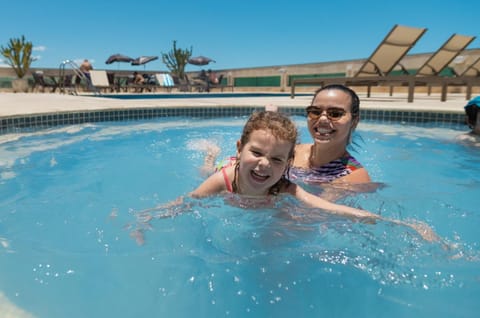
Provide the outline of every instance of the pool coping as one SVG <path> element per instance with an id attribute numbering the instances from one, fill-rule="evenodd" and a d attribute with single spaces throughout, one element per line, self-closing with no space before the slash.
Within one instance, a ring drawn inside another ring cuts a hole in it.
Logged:
<path id="1" fill-rule="evenodd" d="M 15 133 L 41 129 L 57 126 L 110 121 L 143 120 L 164 117 L 177 117 L 181 116 L 198 117 L 222 117 L 245 116 L 256 110 L 263 109 L 269 104 L 278 106 L 279 110 L 290 115 L 304 115 L 305 106 L 311 102 L 311 96 L 305 95 L 293 100 L 287 97 L 258 97 L 246 98 L 211 97 L 171 99 L 150 99 L 126 100 L 103 97 L 98 99 L 91 96 L 76 96 L 53 94 L 0 94 L 0 134 Z M 361 96 L 361 119 L 388 122 L 416 123 L 435 122 L 443 124 L 465 125 L 465 116 L 463 107 L 466 103 L 463 95 L 451 99 L 447 102 L 439 102 L 435 96 L 422 96 L 413 103 L 405 103 L 401 96 L 392 97 L 388 96 L 379 96 L 375 98 L 366 98 Z"/>

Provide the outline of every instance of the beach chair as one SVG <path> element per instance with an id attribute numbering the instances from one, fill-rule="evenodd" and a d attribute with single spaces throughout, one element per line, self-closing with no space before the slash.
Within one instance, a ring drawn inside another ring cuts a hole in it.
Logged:
<path id="1" fill-rule="evenodd" d="M 447 83 L 446 77 L 442 76 L 442 73 L 447 73 L 449 70 L 449 64 L 476 38 L 473 36 L 466 36 L 457 34 L 453 34 L 448 40 L 423 63 L 417 70 L 412 73 L 406 73 L 411 74 L 415 77 L 410 84 L 415 88 L 416 87 L 427 86 L 427 93 L 430 97 L 433 86 L 442 86 L 441 100 L 446 101 Z M 393 96 L 393 85 L 390 85 L 390 96 Z M 450 73 L 454 73 L 452 68 Z"/>
<path id="2" fill-rule="evenodd" d="M 171 92 L 173 88 L 174 88 L 178 87 L 176 86 L 174 80 L 170 74 L 166 73 L 156 73 L 155 76 L 159 87 L 164 88 L 169 92 Z"/>
<path id="3" fill-rule="evenodd" d="M 105 90 L 109 90 L 111 91 L 115 89 L 114 85 L 110 84 L 107 73 L 105 70 L 90 70 L 89 75 L 90 73 L 90 83 L 89 88 L 93 91 L 100 94 L 101 90 L 107 91 Z"/>
<path id="4" fill-rule="evenodd" d="M 318 85 L 322 86 L 335 83 L 342 84 L 349 86 L 367 86 L 367 97 L 371 96 L 371 87 L 386 83 L 389 81 L 400 84 L 409 84 L 407 76 L 389 76 L 396 66 L 401 68 L 404 74 L 408 73 L 406 69 L 400 64 L 400 60 L 404 57 L 423 35 L 428 30 L 425 28 L 419 28 L 397 25 L 395 25 L 381 42 L 371 55 L 351 77 L 333 78 L 323 78 L 319 77 L 311 78 L 301 78 L 292 80 L 291 87 L 291 97 L 294 98 L 295 92 L 295 87 L 302 84 L 311 85 Z"/>
<path id="5" fill-rule="evenodd" d="M 467 77 L 479 77 L 480 75 L 480 57 L 478 57 L 478 58 L 474 60 L 474 62 L 469 65 L 465 68 L 463 72 L 455 74 L 459 77 L 469 76 Z"/>
<path id="6" fill-rule="evenodd" d="M 34 82 L 33 84 L 32 91 L 35 92 L 35 90 L 39 90 L 44 93 L 45 89 L 45 88 L 49 88 L 51 93 L 55 92 L 59 85 L 58 84 L 55 78 L 52 76 L 45 78 L 44 75 L 43 71 L 34 71 L 32 74 Z"/>
<path id="7" fill-rule="evenodd" d="M 387 76 L 398 65 L 405 72 L 405 68 L 400 63 L 401 59 L 405 56 L 423 35 L 428 30 L 425 28 L 418 28 L 396 25 L 395 25 L 375 50 L 371 55 L 358 70 L 353 77 L 383 76 Z"/>
<path id="8" fill-rule="evenodd" d="M 459 73 L 455 70 L 454 71 L 456 76 L 449 78 L 445 80 L 445 91 L 450 86 L 461 87 L 465 87 L 465 99 L 469 101 L 472 97 L 472 90 L 474 86 L 480 86 L 480 57 L 477 57 L 474 61 L 465 67 L 463 71 Z"/>
<path id="9" fill-rule="evenodd" d="M 415 75 L 420 77 L 425 76 L 439 76 L 458 55 L 477 37 L 473 36 L 466 36 L 457 34 L 453 34 L 439 49 L 428 58 L 424 64 L 417 69 Z"/>

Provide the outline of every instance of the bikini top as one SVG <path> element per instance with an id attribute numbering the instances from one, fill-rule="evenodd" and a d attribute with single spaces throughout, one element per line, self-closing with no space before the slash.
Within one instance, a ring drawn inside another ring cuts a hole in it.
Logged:
<path id="1" fill-rule="evenodd" d="M 327 183 L 339 178 L 350 174 L 354 171 L 363 167 L 355 158 L 348 153 L 345 154 L 345 155 L 338 159 L 332 161 L 320 167 L 308 168 L 290 167 L 290 178 L 293 180 L 299 179 L 301 181 L 305 183 Z"/>
<path id="2" fill-rule="evenodd" d="M 221 171 L 223 175 L 224 181 L 228 192 L 231 193 L 233 192 L 232 181 L 231 183 L 226 172 L 226 168 L 232 166 L 236 161 L 236 157 L 232 157 L 225 159 L 218 164 L 215 169 L 215 172 Z"/>

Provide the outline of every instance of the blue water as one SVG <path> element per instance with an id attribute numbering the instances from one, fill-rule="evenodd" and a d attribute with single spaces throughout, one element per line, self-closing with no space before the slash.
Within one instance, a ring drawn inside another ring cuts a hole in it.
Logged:
<path id="1" fill-rule="evenodd" d="M 432 226 L 450 248 L 445 250 L 443 244 L 425 242 L 411 230 L 384 222 L 374 225 L 358 224 L 332 217 L 294 221 L 287 216 L 310 212 L 289 198 L 280 202 L 277 208 L 249 210 L 233 207 L 217 197 L 198 201 L 189 200 L 179 209 L 184 213 L 171 218 L 156 218 L 169 210 L 161 209 L 142 214 L 141 210 L 167 203 L 190 191 L 204 179 L 199 173 L 203 157 L 200 147 L 206 138 L 223 146 L 221 157 L 232 155 L 245 118 L 195 120 L 184 118 L 177 121 L 160 119 L 152 121 L 71 126 L 29 134 L 0 136 L 0 307 L 0 317 L 10 310 L 15 310 L 18 317 L 97 317 L 292 317 L 477 317 L 480 307 L 477 300 L 480 293 L 480 249 L 478 245 L 480 169 L 480 151 L 456 143 L 455 138 L 461 130 L 363 122 L 359 127 L 354 154 L 368 169 L 375 181 L 384 184 L 378 191 L 345 196 L 341 201 L 391 218 L 420 220 Z M 309 138 L 303 119 L 295 117 L 305 143 Z M 143 231 L 144 245 L 138 245 L 137 229 Z"/>

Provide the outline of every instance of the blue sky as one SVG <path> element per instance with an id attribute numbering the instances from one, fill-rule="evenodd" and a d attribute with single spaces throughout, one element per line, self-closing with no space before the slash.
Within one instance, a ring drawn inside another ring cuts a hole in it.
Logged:
<path id="1" fill-rule="evenodd" d="M 0 44 L 5 46 L 10 38 L 24 36 L 34 44 L 36 60 L 32 66 L 57 68 L 64 59 L 77 60 L 90 59 L 96 69 L 139 69 L 127 64 L 106 65 L 105 60 L 114 53 L 121 53 L 134 58 L 143 55 L 160 55 L 170 51 L 174 39 L 180 48 L 193 48 L 193 56 L 202 55 L 213 58 L 217 62 L 207 67 L 215 69 L 242 68 L 337 61 L 364 58 L 369 56 L 391 28 L 396 24 L 418 27 L 427 27 L 427 31 L 410 53 L 423 53 L 436 51 L 453 33 L 480 36 L 477 16 L 480 8 L 480 4 L 474 1 L 418 0 L 387 1 L 383 0 L 343 1 L 287 0 L 247 0 L 237 1 L 221 0 L 198 1 L 193 0 L 169 1 L 162 0 L 114 1 L 105 0 L 65 1 L 54 0 L 32 1 L 9 1 L 3 4 L 0 22 Z M 146 65 L 147 70 L 167 70 L 160 58 Z M 476 39 L 467 48 L 480 48 L 480 39 Z M 187 65 L 187 71 L 198 70 L 199 66 Z"/>

